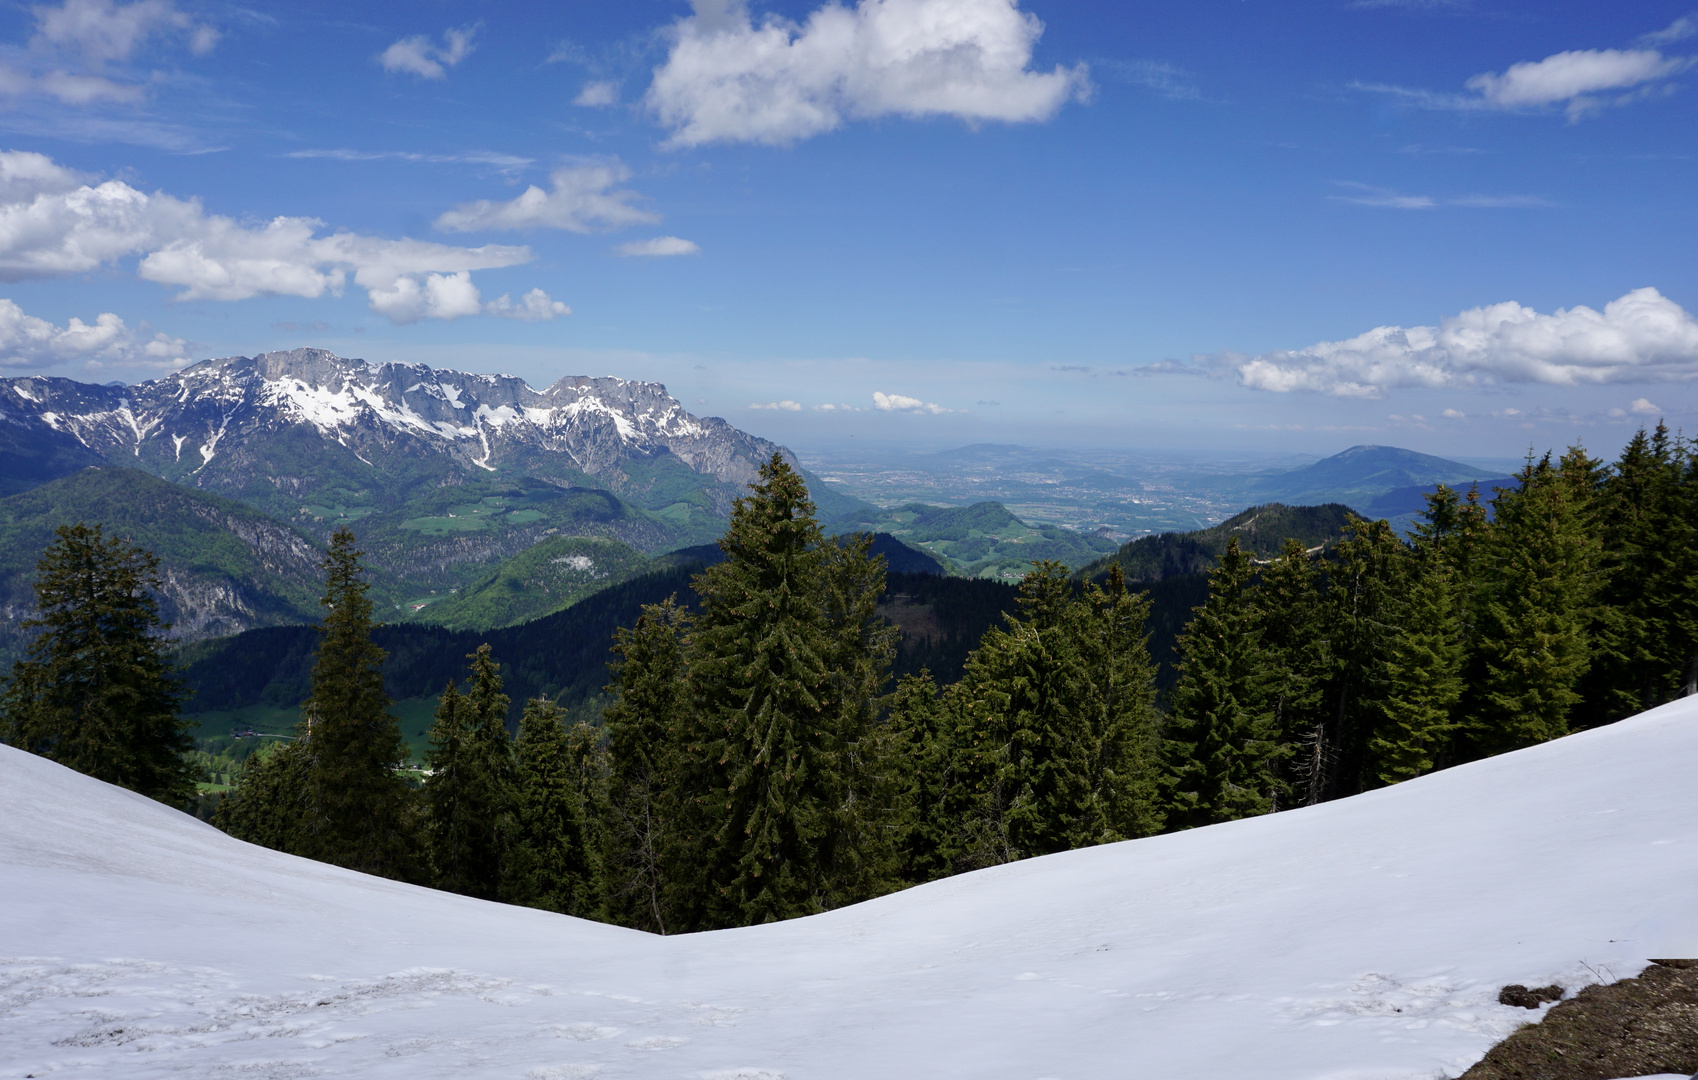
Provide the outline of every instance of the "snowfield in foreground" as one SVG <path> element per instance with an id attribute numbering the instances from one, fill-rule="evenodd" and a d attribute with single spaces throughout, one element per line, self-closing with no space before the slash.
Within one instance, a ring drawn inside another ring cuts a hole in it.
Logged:
<path id="1" fill-rule="evenodd" d="M 243 844 L 164 806 L 0 746 L 0 1076 L 151 1077 L 659 1078 L 901 1080 L 908 1077 L 1384 1080 L 1454 1076 L 1533 1013 L 1495 1003 L 1504 983 L 1579 985 L 1637 974 L 1649 957 L 1698 956 L 1698 702 L 1682 701 L 1615 725 L 1325 806 L 991 868 L 808 920 L 670 939 L 373 879 Z"/>

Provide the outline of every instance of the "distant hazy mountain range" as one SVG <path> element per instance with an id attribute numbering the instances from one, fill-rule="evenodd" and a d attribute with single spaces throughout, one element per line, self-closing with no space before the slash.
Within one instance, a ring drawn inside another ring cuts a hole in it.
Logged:
<path id="1" fill-rule="evenodd" d="M 521 624 L 678 561 L 654 562 L 654 554 L 683 548 L 708 561 L 731 507 L 778 446 L 718 419 L 693 416 L 659 384 L 608 378 L 564 378 L 539 391 L 518 378 L 344 359 L 321 349 L 204 361 L 166 377 L 132 386 L 98 386 L 50 376 L 0 379 L 0 659 L 23 644 L 20 622 L 31 613 L 34 564 L 57 524 L 100 523 L 159 554 L 165 579 L 164 610 L 179 637 L 194 639 L 315 620 L 322 543 L 339 524 L 355 528 L 387 620 L 435 623 L 473 632 Z M 1025 521 L 996 500 L 951 507 L 911 502 L 881 510 L 804 473 L 829 532 L 874 531 L 893 571 L 1018 579 L 1035 559 L 1055 559 L 1079 568 L 1109 555 L 1131 569 L 1150 560 L 1149 543 L 1122 549 L 1100 534 Z M 1397 448 L 1356 447 L 1301 469 L 1236 477 L 1196 476 L 1186 482 L 1221 503 L 1347 503 L 1366 514 L 1396 518 L 1419 509 L 1424 486 L 1482 480 L 1479 469 Z M 1205 570 L 1226 533 L 1162 543 L 1165 577 Z M 1143 481 L 1082 468 L 1060 486 L 1034 474 L 1034 487 L 1139 495 Z M 978 482 L 1019 473 L 1018 447 L 995 447 L 997 462 Z M 937 457 L 977 462 L 985 447 Z M 1306 540 L 1319 523 L 1301 515 Z"/>
<path id="2" fill-rule="evenodd" d="M 1254 502 L 1279 502 L 1290 506 L 1344 503 L 1365 516 L 1394 518 L 1423 508 L 1422 494 L 1441 484 L 1465 490 L 1472 484 L 1480 484 L 1484 496 L 1490 497 L 1492 484 L 1507 485 L 1513 481 L 1499 472 L 1395 447 L 1359 445 L 1310 465 L 1276 473 L 1220 479 L 1218 488 Z"/>

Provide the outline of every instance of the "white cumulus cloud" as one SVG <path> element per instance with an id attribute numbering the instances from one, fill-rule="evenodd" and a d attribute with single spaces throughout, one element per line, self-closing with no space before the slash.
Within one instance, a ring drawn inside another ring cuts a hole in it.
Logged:
<path id="1" fill-rule="evenodd" d="M 1698 378 L 1698 319 L 1651 287 L 1634 290 L 1596 310 L 1582 305 L 1545 314 L 1512 301 L 1468 310 L 1440 322 L 1439 326 L 1379 327 L 1350 339 L 1249 357 L 1227 354 L 1209 359 L 1208 364 L 1234 370 L 1245 387 L 1276 392 L 1310 391 L 1343 397 L 1374 398 L 1394 388 L 1432 388 L 1489 383 L 1538 383 L 1556 385 L 1681 381 Z"/>
<path id="2" fill-rule="evenodd" d="M 755 410 L 796 411 L 801 411 L 801 404 L 791 400 L 783 400 L 763 404 L 759 403 L 751 403 L 748 407 Z"/>
<path id="3" fill-rule="evenodd" d="M 1647 398 L 1641 397 L 1631 402 L 1627 410 L 1636 415 L 1646 416 L 1661 415 L 1664 411 L 1661 406 L 1650 402 Z"/>
<path id="4" fill-rule="evenodd" d="M 888 394 L 875 390 L 872 395 L 875 408 L 880 411 L 897 412 L 927 413 L 937 415 L 954 411 L 932 403 L 925 402 L 918 398 L 899 394 Z"/>
<path id="5" fill-rule="evenodd" d="M 0 280 L 14 281 L 85 272 L 138 255 L 138 277 L 180 289 L 177 298 L 234 301 L 273 294 L 311 298 L 342 292 L 348 280 L 368 291 L 373 310 L 402 322 L 422 317 L 452 318 L 478 310 L 469 271 L 518 265 L 532 259 L 528 247 L 494 245 L 466 248 L 404 238 L 394 240 L 340 230 L 321 236 L 322 223 L 312 218 L 280 217 L 256 226 L 204 211 L 199 201 L 157 192 L 149 195 L 117 179 L 93 185 L 39 155 L 0 151 Z"/>
<path id="6" fill-rule="evenodd" d="M 168 367 L 178 366 L 186 359 L 186 341 L 159 332 L 149 339 L 137 336 L 116 313 L 99 313 L 92 324 L 72 316 L 65 327 L 25 313 L 13 300 L 0 298 L 0 368 L 45 367 L 78 360 L 94 364 L 138 364 Z"/>
<path id="7" fill-rule="evenodd" d="M 476 314 L 482 310 L 481 296 L 467 271 L 451 274 L 426 274 L 423 278 L 397 277 L 389 286 L 371 288 L 368 293 L 371 309 L 398 324 L 412 323 L 424 318 L 451 320 L 462 316 Z"/>
<path id="8" fill-rule="evenodd" d="M 644 102 L 671 132 L 670 145 L 691 146 L 715 142 L 789 143 L 835 129 L 847 118 L 950 116 L 969 121 L 1046 121 L 1070 99 L 1089 93 L 1085 65 L 1045 72 L 1029 70 L 1033 47 L 1044 29 L 1036 16 L 1018 10 L 1017 0 L 862 0 L 853 9 L 834 2 L 815 10 L 802 25 L 769 15 L 756 26 L 742 0 L 693 0 L 694 13 L 673 25 L 671 51 L 655 75 Z"/>
<path id="9" fill-rule="evenodd" d="M 476 25 L 444 31 L 442 46 L 438 46 L 423 34 L 400 39 L 385 49 L 377 58 L 384 70 L 393 73 L 406 72 L 428 80 L 445 78 L 446 68 L 455 66 L 474 50 L 473 39 L 478 29 Z"/>
<path id="10" fill-rule="evenodd" d="M 615 253 L 622 257 L 666 257 L 692 255 L 700 253 L 700 246 L 691 241 L 673 236 L 663 236 L 645 240 L 626 243 L 616 246 Z"/>
<path id="11" fill-rule="evenodd" d="M 580 233 L 607 230 L 659 221 L 658 216 L 631 204 L 639 193 L 614 187 L 630 178 L 630 170 L 618 160 L 569 165 L 554 171 L 550 177 L 551 188 L 547 191 L 533 185 L 514 199 L 503 201 L 484 200 L 463 204 L 441 214 L 434 223 L 437 229 L 449 231 L 560 229 Z"/>
<path id="12" fill-rule="evenodd" d="M 554 300 L 542 288 L 533 288 L 514 303 L 507 293 L 484 305 L 484 312 L 498 317 L 527 322 L 547 321 L 572 314 L 570 307 L 563 302 Z"/>

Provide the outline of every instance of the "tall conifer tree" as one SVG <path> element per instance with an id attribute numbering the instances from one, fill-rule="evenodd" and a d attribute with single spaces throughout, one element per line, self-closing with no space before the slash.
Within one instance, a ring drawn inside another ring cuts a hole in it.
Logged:
<path id="1" fill-rule="evenodd" d="M 1682 506 L 1682 467 L 1666 428 L 1660 424 L 1650 438 L 1642 429 L 1629 441 L 1599 491 L 1603 578 L 1598 608 L 1605 615 L 1592 627 L 1594 659 L 1579 689 L 1585 701 L 1576 719 L 1584 726 L 1606 723 L 1666 702 L 1683 691 L 1688 660 L 1698 648 L 1694 603 L 1687 581 L 1698 580 L 1698 523 Z"/>
<path id="2" fill-rule="evenodd" d="M 1600 545 L 1589 532 L 1586 483 L 1591 471 L 1587 463 L 1565 459 L 1568 468 L 1552 463 L 1548 455 L 1536 464 L 1530 461 L 1520 475 L 1518 488 L 1501 490 L 1495 502 L 1495 526 L 1489 534 L 1482 592 L 1480 642 L 1484 680 L 1472 734 L 1477 752 L 1491 754 L 1531 745 L 1568 734 L 1570 713 L 1581 699 L 1576 687 L 1591 662 L 1587 631 L 1598 580 Z"/>
<path id="3" fill-rule="evenodd" d="M 1150 835 L 1160 830 L 1165 818 L 1159 804 L 1159 737 L 1155 698 L 1155 666 L 1149 654 L 1147 624 L 1151 603 L 1147 596 L 1128 591 L 1121 566 L 1114 564 L 1104 585 L 1089 585 L 1078 605 L 1075 623 L 1080 651 L 1094 690 L 1092 726 L 1093 752 L 1090 771 L 1099 843 Z"/>
<path id="4" fill-rule="evenodd" d="M 1330 570 L 1324 612 L 1333 660 L 1326 696 L 1329 736 L 1335 754 L 1336 768 L 1322 787 L 1324 798 L 1352 795 L 1373 785 L 1370 743 L 1383 718 L 1382 703 L 1389 691 L 1385 682 L 1387 657 L 1398 630 L 1399 606 L 1406 584 L 1411 555 L 1384 520 L 1370 522 L 1352 515 L 1336 548 L 1336 561 Z"/>
<path id="5" fill-rule="evenodd" d="M 1279 784 L 1278 761 L 1281 752 L 1270 697 L 1273 681 L 1269 654 L 1262 640 L 1261 618 L 1250 589 L 1251 564 L 1234 537 L 1209 578 L 1209 597 L 1180 637 L 1180 677 L 1170 696 L 1170 714 L 1166 743 L 1169 827 L 1190 827 L 1266 813 L 1273 809 Z"/>
<path id="6" fill-rule="evenodd" d="M 709 921 L 721 924 L 757 923 L 792 917 L 862 899 L 869 885 L 853 840 L 866 834 L 855 817 L 864 811 L 853 799 L 862 765 L 855 753 L 871 710 L 861 702 L 845 699 L 883 681 L 884 673 L 842 680 L 835 669 L 847 661 L 850 631 L 833 618 L 859 618 L 866 603 L 835 601 L 830 569 L 836 561 L 817 525 L 803 479 L 775 452 L 748 497 L 738 500 L 721 546 L 727 558 L 698 577 L 696 587 L 704 608 L 695 625 L 689 663 L 698 738 L 690 739 L 691 753 L 710 771 L 703 808 L 712 827 L 712 845 L 705 857 Z M 882 574 L 856 573 L 838 563 L 837 572 L 853 579 L 844 589 L 882 590 Z M 864 547 L 853 557 L 866 560 Z"/>
<path id="7" fill-rule="evenodd" d="M 381 667 L 386 652 L 371 642 L 372 608 L 352 531 L 340 529 L 334 533 L 323 567 L 327 576 L 318 656 L 312 675 L 312 694 L 303 705 L 304 728 L 302 737 L 310 763 L 305 771 L 304 818 L 300 825 L 297 854 L 373 874 L 404 879 L 418 876 L 417 819 L 412 792 L 397 770 L 409 756 L 383 684 Z"/>
<path id="8" fill-rule="evenodd" d="M 478 798 L 481 781 L 471 746 L 470 711 L 463 696 L 450 679 L 439 699 L 430 731 L 427 758 L 428 773 L 423 789 L 426 811 L 426 827 L 436 887 L 455 893 L 472 894 L 477 887 L 474 870 L 480 825 L 475 816 L 483 810 Z"/>
<path id="9" fill-rule="evenodd" d="M 1440 558 L 1424 558 L 1408 577 L 1393 639 L 1387 652 L 1380 709 L 1384 717 L 1369 745 L 1377 778 L 1388 785 L 1432 770 L 1457 726 L 1455 711 L 1461 697 L 1464 646 L 1452 571 Z"/>
<path id="10" fill-rule="evenodd" d="M 699 850 L 691 841 L 703 823 L 697 796 L 711 772 L 685 740 L 693 731 L 684 641 L 691 617 L 672 597 L 660 604 L 645 606 L 634 627 L 617 631 L 613 650 L 619 658 L 610 665 L 614 681 L 608 688 L 615 700 L 602 714 L 607 744 L 607 804 L 602 827 L 604 889 L 607 914 L 616 922 L 661 934 L 692 923 L 699 917 L 700 904 L 686 883 L 701 884 Z"/>
<path id="11" fill-rule="evenodd" d="M 1283 749 L 1286 783 L 1276 791 L 1276 809 L 1281 801 L 1310 806 L 1324 798 L 1326 781 L 1332 770 L 1334 750 L 1329 738 L 1324 693 L 1333 665 L 1328 621 L 1319 591 L 1319 572 L 1312 557 L 1299 541 L 1287 539 L 1280 556 L 1264 569 L 1254 597 L 1262 620 L 1263 645 L 1267 649 L 1272 676 L 1269 691 L 1275 737 Z"/>
<path id="12" fill-rule="evenodd" d="M 1076 609 L 1069 595 L 1067 568 L 1058 562 L 1042 562 L 1024 577 L 1017 598 L 1018 614 L 987 632 L 969 659 L 962 683 L 963 713 L 959 723 L 979 804 L 971 820 L 977 832 L 970 843 L 976 864 L 1009 861 L 1066 850 L 1097 841 L 1105 826 L 1095 792 L 1102 710 L 1079 641 Z"/>
<path id="13" fill-rule="evenodd" d="M 598 914 L 594 868 L 588 841 L 583 771 L 563 721 L 564 715 L 556 704 L 541 699 L 528 702 L 522 715 L 516 746 L 516 835 L 505 869 L 508 876 L 503 898 L 509 902 L 585 917 Z"/>
<path id="14" fill-rule="evenodd" d="M 105 538 L 99 526 L 74 525 L 57 528 L 56 539 L 40 560 L 34 586 L 39 614 L 22 625 L 27 629 L 41 628 L 24 659 L 16 663 L 0 704 L 0 739 L 97 778 L 123 786 L 182 809 L 193 803 L 198 772 L 187 756 L 194 746 L 179 713 L 181 688 L 173 672 L 154 594 L 160 587 L 157 558 L 117 537 Z"/>

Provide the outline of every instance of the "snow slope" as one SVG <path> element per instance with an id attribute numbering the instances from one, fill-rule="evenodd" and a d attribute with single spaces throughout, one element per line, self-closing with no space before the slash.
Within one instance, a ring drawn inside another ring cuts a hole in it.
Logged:
<path id="1" fill-rule="evenodd" d="M 0 1076 L 108 1077 L 705 1078 L 1124 1078 L 1372 1080 L 1453 1076 L 1531 1014 L 1494 1003 L 1501 984 L 1581 983 L 1636 974 L 1649 956 L 1698 956 L 1698 703 L 1679 702 L 1614 726 L 1321 807 L 997 867 L 803 921 L 669 939 L 392 884 L 248 846 L 151 802 L 10 749 L 0 747 Z"/>

